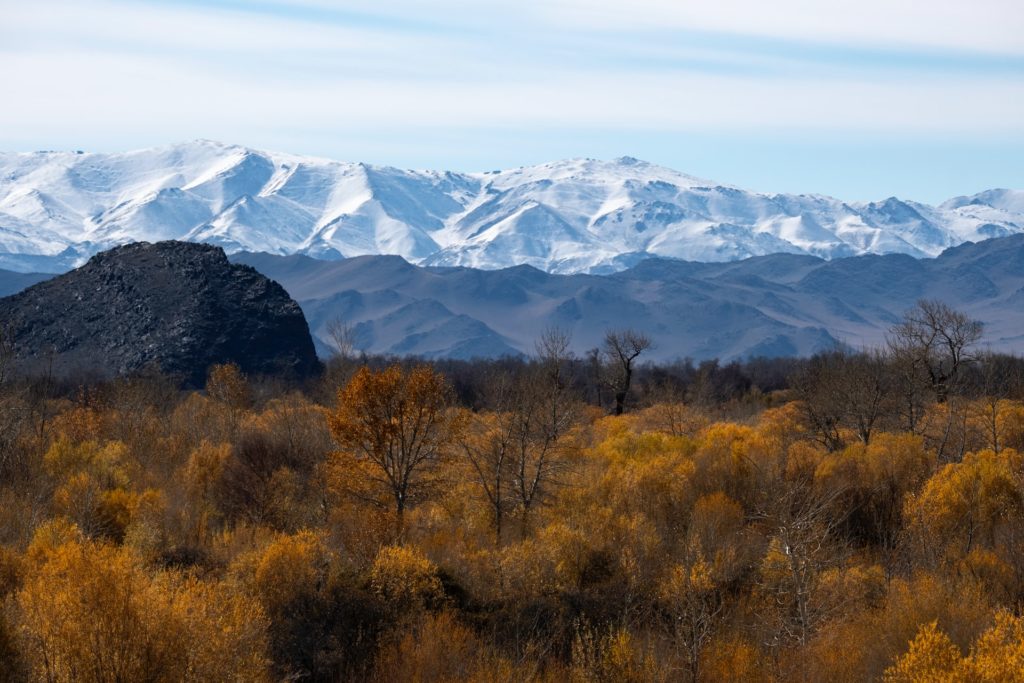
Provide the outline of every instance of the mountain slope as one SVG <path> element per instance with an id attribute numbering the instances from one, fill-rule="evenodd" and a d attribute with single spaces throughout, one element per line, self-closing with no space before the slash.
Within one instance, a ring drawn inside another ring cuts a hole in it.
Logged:
<path id="1" fill-rule="evenodd" d="M 775 253 L 807 254 L 827 259 L 873 253 L 900 253 L 923 258 L 964 242 L 1024 232 L 1024 191 L 998 190 L 952 199 L 937 207 L 896 199 L 858 204 L 816 195 L 776 195 L 756 193 L 695 178 L 628 157 L 609 161 L 576 159 L 505 171 L 469 174 L 398 169 L 259 151 L 205 140 L 120 154 L 60 153 L 0 154 L 0 268 L 62 272 L 100 250 L 131 241 L 181 239 L 217 244 L 229 252 L 262 251 L 281 255 L 300 254 L 326 259 L 390 253 L 420 264 L 496 269 L 525 264 L 556 273 L 617 272 L 652 256 L 705 261 L 728 261 Z"/>
<path id="2" fill-rule="evenodd" d="M 698 263 L 653 258 L 614 274 L 549 274 L 528 266 L 495 270 L 414 266 L 395 256 L 368 256 L 332 262 L 297 256 L 240 253 L 231 256 L 281 283 L 303 308 L 321 352 L 329 350 L 328 323 L 338 319 L 353 326 L 357 347 L 371 352 L 447 357 L 497 356 L 532 352 L 534 342 L 548 326 L 570 330 L 578 354 L 599 345 L 606 329 L 632 327 L 649 333 L 657 346 L 647 357 L 661 360 L 806 355 L 842 343 L 857 347 L 882 344 L 888 328 L 921 297 L 941 299 L 985 322 L 985 343 L 995 349 L 1024 353 L 1024 234 L 953 247 L 935 258 L 916 259 L 903 254 L 857 256 L 828 261 L 807 255 L 779 254 L 723 263 Z"/>

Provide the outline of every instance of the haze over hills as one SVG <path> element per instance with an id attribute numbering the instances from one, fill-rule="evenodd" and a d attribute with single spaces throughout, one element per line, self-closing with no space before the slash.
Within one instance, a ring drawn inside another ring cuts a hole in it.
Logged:
<path id="1" fill-rule="evenodd" d="M 934 256 L 957 244 L 1024 232 L 1024 191 L 997 189 L 934 206 L 893 198 L 871 203 L 847 202 L 819 195 L 762 194 L 703 180 L 628 157 L 609 161 L 576 159 L 504 171 L 477 173 L 414 171 L 253 150 L 209 141 L 116 154 L 48 152 L 0 154 L 0 266 L 10 270 L 60 272 L 83 262 L 93 253 L 126 242 L 174 239 L 217 244 L 230 253 L 244 251 L 333 259 L 392 253 L 420 265 L 496 269 L 527 264 L 551 273 L 607 273 L 621 271 L 652 256 L 718 263 L 774 253 L 811 255 L 827 259 L 866 254 L 904 254 L 918 258 Z"/>
<path id="2" fill-rule="evenodd" d="M 493 271 L 465 268 L 418 267 L 394 256 L 364 256 L 331 263 L 306 257 L 240 253 L 231 257 L 278 281 L 302 307 L 321 354 L 329 349 L 328 323 L 335 318 L 352 325 L 357 348 L 376 353 L 465 358 L 534 352 L 534 342 L 546 327 L 557 326 L 572 333 L 574 350 L 581 353 L 598 345 L 606 329 L 631 327 L 647 332 L 657 345 L 645 358 L 658 360 L 808 355 L 841 343 L 856 348 L 883 344 L 887 329 L 921 298 L 937 298 L 985 322 L 984 344 L 993 350 L 1024 352 L 1024 234 L 953 247 L 935 258 L 915 259 L 903 254 L 859 256 L 828 261 L 808 255 L 778 254 L 725 263 L 697 263 L 653 258 L 614 274 L 548 274 L 526 265 Z"/>
<path id="3" fill-rule="evenodd" d="M 355 347 L 366 352 L 439 358 L 493 357 L 533 353 L 535 341 L 546 327 L 556 326 L 572 333 L 574 350 L 580 354 L 598 345 L 606 329 L 632 327 L 650 333 L 657 346 L 644 356 L 652 360 L 696 359 L 807 355 L 842 343 L 855 348 L 881 345 L 890 326 L 921 298 L 937 298 L 985 322 L 984 346 L 995 350 L 1024 353 L 1024 234 L 953 247 L 936 258 L 915 259 L 903 254 L 873 255 L 826 260 L 806 255 L 779 254 L 721 263 L 700 263 L 654 258 L 613 274 L 549 274 L 526 265 L 497 270 L 413 265 L 396 256 L 365 256 L 330 262 L 303 256 L 240 252 L 229 257 L 277 281 L 301 306 L 318 352 L 325 357 L 332 353 L 328 324 L 337 319 L 353 327 Z M 0 271 L 0 292 L 11 293 L 51 276 Z M 145 294 L 173 310 L 183 295 L 158 288 Z M 94 302 L 101 313 L 110 297 L 101 294 Z M 63 304 L 57 294 L 71 290 L 57 288 L 49 308 Z"/>

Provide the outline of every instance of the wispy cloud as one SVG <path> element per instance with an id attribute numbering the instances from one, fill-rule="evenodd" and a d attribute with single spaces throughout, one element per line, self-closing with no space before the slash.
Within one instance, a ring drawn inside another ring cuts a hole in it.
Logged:
<path id="1" fill-rule="evenodd" d="M 549 0 L 542 11 L 564 24 L 609 28 L 676 28 L 811 42 L 884 47 L 946 49 L 1024 55 L 1024 10 L 1018 0 L 928 0 L 774 0 L 770 2 L 755 0 L 717 0 L 713 2 L 694 2 L 675 0 L 634 0 L 628 3 L 605 0 Z"/>
<path id="2" fill-rule="evenodd" d="M 926 4 L 918 0 L 723 0 L 708 2 L 681 0 L 491 0 L 483 4 L 477 0 L 391 0 L 385 4 L 372 0 L 254 0 L 216 0 L 213 4 L 280 16 L 304 16 L 318 20 L 363 21 L 365 25 L 397 24 L 412 28 L 448 26 L 477 28 L 497 23 L 511 31 L 523 26 L 548 28 L 565 32 L 659 30 L 667 29 L 823 43 L 896 48 L 930 48 L 1024 55 L 1024 11 L 1017 0 L 932 0 Z M 179 0 L 184 4 L 200 0 Z"/>
<path id="3" fill-rule="evenodd" d="M 0 109 L 0 126 L 108 125 L 148 125 L 163 121 L 215 125 L 233 122 L 243 127 L 269 122 L 300 127 L 397 125 L 432 126 L 549 126 L 732 129 L 758 128 L 881 131 L 896 129 L 943 132 L 1017 132 L 1024 128 L 1024 83 L 972 78 L 951 86 L 949 79 L 923 79 L 913 82 L 846 81 L 839 83 L 826 78 L 708 74 L 683 70 L 655 75 L 616 67 L 599 74 L 554 66 L 528 79 L 426 79 L 341 72 L 325 78 L 295 78 L 274 68 L 262 69 L 258 78 L 234 78 L 232 70 L 193 59 L 171 62 L 155 55 L 138 55 L 127 63 L 119 55 L 101 52 L 45 53 L 28 57 L 0 54 L 0 58 L 19 67 L 0 79 L 17 107 Z M 45 83 L 61 83 L 60 87 L 40 87 Z"/>
<path id="4" fill-rule="evenodd" d="M 1013 145 L 1024 139 L 1024 5 L 1017 0 L 932 0 L 830 0 L 722 0 L 712 3 L 666 0 L 431 1 L 309 0 L 38 0 L 32 3 L 0 0 L 0 88 L 6 103 L 0 110 L 0 144 L 8 148 L 42 141 L 81 140 L 76 146 L 173 140 L 196 135 L 342 154 L 352 140 L 392 148 L 388 140 L 433 136 L 432 149 L 461 132 L 506 130 L 520 137 L 556 130 L 585 144 L 598 129 L 628 149 L 629 140 L 655 133 L 667 135 L 852 135 L 1002 138 Z M 454 147 L 432 164 L 458 166 L 481 156 Z M 510 150 L 494 149 L 494 159 L 514 157 Z"/>

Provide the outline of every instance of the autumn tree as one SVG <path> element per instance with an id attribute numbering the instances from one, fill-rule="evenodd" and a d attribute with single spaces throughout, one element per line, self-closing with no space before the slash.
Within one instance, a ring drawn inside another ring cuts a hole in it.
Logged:
<path id="1" fill-rule="evenodd" d="M 924 447 L 923 439 L 918 435 L 880 433 L 870 444 L 854 443 L 839 452 L 828 454 L 819 461 L 814 474 L 816 487 L 823 491 L 836 491 L 841 493 L 834 500 L 835 508 L 831 514 L 845 520 L 842 526 L 847 536 L 859 542 L 867 542 L 877 546 L 887 560 L 891 559 L 897 548 L 897 542 L 903 534 L 903 504 L 907 494 L 915 492 L 933 471 L 935 464 L 935 454 Z"/>
<path id="2" fill-rule="evenodd" d="M 203 442 L 194 450 L 186 471 L 186 478 L 194 492 L 198 493 L 229 521 L 243 519 L 281 529 L 300 528 L 308 511 L 296 508 L 295 499 L 314 482 L 313 471 L 335 447 L 326 424 L 326 409 L 293 396 L 270 400 L 262 411 L 245 415 L 238 426 L 228 455 L 221 454 L 223 447 Z"/>
<path id="3" fill-rule="evenodd" d="M 1010 399 L 1015 397 L 1024 383 L 1024 368 L 1017 358 L 1002 356 L 992 353 L 979 354 L 975 372 L 971 379 L 972 401 L 968 408 L 970 420 L 983 435 L 987 446 L 997 453 L 1006 445 L 1007 436 L 1012 439 L 1012 434 L 1007 434 L 1007 419 L 1014 411 L 1015 405 Z"/>
<path id="4" fill-rule="evenodd" d="M 671 674 L 662 667 L 640 645 L 628 629 L 624 627 L 601 630 L 579 623 L 576 627 L 576 635 L 572 644 L 572 666 L 568 678 L 569 683 L 662 683 L 672 679 Z"/>
<path id="5" fill-rule="evenodd" d="M 970 678 L 983 683 L 1011 680 L 1017 682 L 1024 680 L 1024 617 L 1016 616 L 1005 610 L 1000 610 L 996 615 L 994 625 L 983 633 L 974 643 L 971 654 L 964 664 Z M 1014 678 L 1008 678 L 1013 671 Z"/>
<path id="6" fill-rule="evenodd" d="M 908 652 L 901 656 L 894 665 L 885 671 L 884 677 L 885 683 L 916 683 L 920 681 L 948 681 L 952 683 L 966 679 L 959 670 L 961 666 L 961 653 L 947 635 L 937 628 L 937 622 L 932 622 L 921 627 L 918 634 L 910 644 Z"/>
<path id="7" fill-rule="evenodd" d="M 126 550 L 74 538 L 44 550 L 37 545 L 31 575 L 15 598 L 22 644 L 36 680 L 59 682 L 155 681 L 269 680 L 267 664 L 266 620 L 258 605 L 220 582 L 205 582 L 171 572 L 149 576 Z"/>
<path id="8" fill-rule="evenodd" d="M 234 437 L 238 427 L 246 410 L 252 407 L 253 399 L 251 388 L 245 375 L 236 363 L 225 363 L 211 366 L 209 370 L 205 389 L 208 397 L 213 400 L 214 404 L 225 417 L 230 436 Z"/>
<path id="9" fill-rule="evenodd" d="M 404 546 L 385 546 L 379 552 L 370 570 L 370 588 L 387 606 L 393 618 L 409 618 L 428 608 L 439 606 L 444 598 L 443 586 L 440 580 L 436 566 L 415 549 Z"/>
<path id="10" fill-rule="evenodd" d="M 438 465 L 450 452 L 454 438 L 460 430 L 461 420 L 451 408 L 452 390 L 444 377 L 428 366 L 419 366 L 407 371 L 396 365 L 377 371 L 364 366 L 338 394 L 336 407 L 328 416 L 328 426 L 340 450 L 338 454 L 344 477 L 355 477 L 363 480 L 342 484 L 348 491 L 369 502 L 379 503 L 382 497 L 391 501 L 395 515 L 397 532 L 400 538 L 404 530 L 404 515 L 410 505 L 428 496 L 436 488 Z"/>
<path id="11" fill-rule="evenodd" d="M 474 629 L 464 624 L 457 613 L 444 611 L 423 615 L 413 629 L 409 629 L 400 639 L 382 643 L 373 678 L 364 679 L 374 683 L 391 683 L 395 681 L 461 681 L 467 683 L 515 683 L 521 681 L 534 681 L 538 683 L 564 683 L 566 679 L 565 670 L 556 666 L 554 671 L 545 671 L 539 657 L 518 657 L 513 661 Z M 533 648 L 539 655 L 541 645 Z"/>
<path id="12" fill-rule="evenodd" d="M 306 530 L 290 535 L 280 535 L 260 549 L 240 555 L 229 569 L 232 577 L 259 601 L 270 620 L 269 631 L 270 646 L 279 680 L 364 680 L 375 648 L 376 634 L 381 630 L 383 615 L 380 604 L 368 591 L 337 570 L 336 559 L 325 544 L 322 534 Z"/>
<path id="13" fill-rule="evenodd" d="M 721 593 L 712 576 L 711 566 L 699 555 L 690 566 L 682 565 L 675 566 L 663 585 L 661 591 L 666 608 L 672 619 L 671 634 L 682 650 L 690 681 L 700 681 L 700 667 L 702 651 L 713 636 L 717 620 L 723 609 Z"/>
<path id="14" fill-rule="evenodd" d="M 906 499 L 904 514 L 908 519 L 911 538 L 917 541 L 921 550 L 938 557 L 946 550 L 953 552 L 955 557 L 966 555 L 977 546 L 993 548 L 999 545 L 1000 532 L 1011 526 L 1020 527 L 1021 514 L 1024 510 L 1024 498 L 1018 473 L 1024 462 L 1021 455 L 1008 448 L 997 454 L 989 450 L 968 454 L 962 462 L 947 464 L 927 481 L 919 493 Z"/>
<path id="15" fill-rule="evenodd" d="M 623 413 L 626 399 L 628 395 L 632 381 L 636 360 L 641 354 L 653 347 L 653 342 L 646 334 L 630 329 L 625 330 L 611 330 L 606 333 L 602 350 L 611 368 L 611 375 L 609 379 L 615 400 L 614 414 L 619 415 Z"/>
<path id="16" fill-rule="evenodd" d="M 212 366 L 209 371 L 206 386 L 207 395 L 235 410 L 240 410 L 250 407 L 252 403 L 251 391 L 246 378 L 237 364 L 233 363 L 226 363 Z"/>

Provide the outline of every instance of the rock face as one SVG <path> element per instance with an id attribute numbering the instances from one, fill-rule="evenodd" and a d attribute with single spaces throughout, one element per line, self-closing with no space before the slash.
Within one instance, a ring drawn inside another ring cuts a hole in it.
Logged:
<path id="1" fill-rule="evenodd" d="M 230 263 L 221 248 L 200 244 L 170 241 L 156 243 L 134 243 L 97 254 L 79 269 L 33 286 L 13 296 L 0 299 L 0 320 L 14 340 L 15 368 L 34 374 L 51 368 L 58 377 L 78 373 L 107 376 L 120 375 L 155 365 L 165 372 L 178 375 L 190 386 L 201 386 L 211 363 L 236 362 L 248 374 L 282 373 L 305 377 L 320 367 L 303 312 L 281 286 L 250 267 Z"/>

